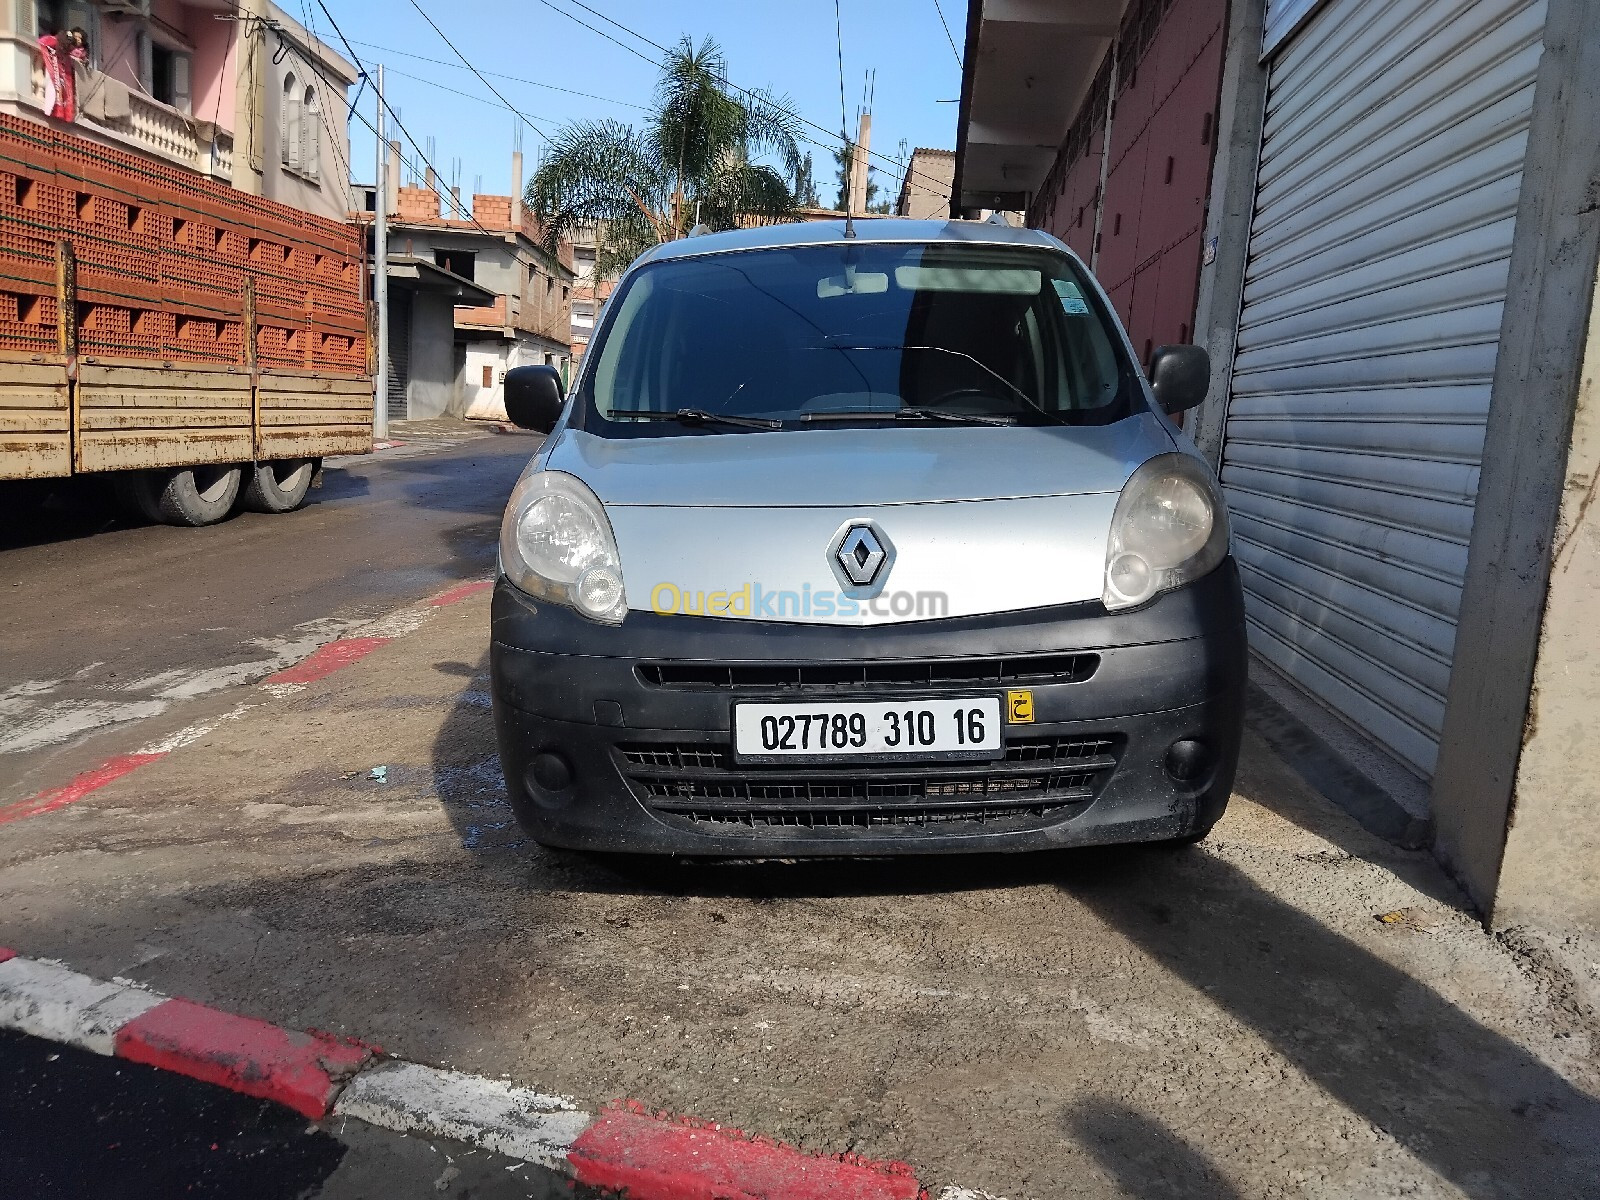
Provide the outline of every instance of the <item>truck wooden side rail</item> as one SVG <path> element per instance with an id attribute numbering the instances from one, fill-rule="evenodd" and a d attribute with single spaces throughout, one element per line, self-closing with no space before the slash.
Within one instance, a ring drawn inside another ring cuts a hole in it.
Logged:
<path id="1" fill-rule="evenodd" d="M 231 189 L 193 173 L 80 139 L 58 128 L 0 114 L 0 480 L 43 479 L 110 471 L 119 496 L 152 519 L 196 526 L 223 518 L 237 506 L 278 513 L 300 506 L 323 456 L 371 451 L 373 399 L 364 272 L 358 230 Z"/>

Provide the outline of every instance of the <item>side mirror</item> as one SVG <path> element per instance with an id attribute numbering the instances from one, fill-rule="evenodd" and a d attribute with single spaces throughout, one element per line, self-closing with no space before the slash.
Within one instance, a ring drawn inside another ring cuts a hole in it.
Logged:
<path id="1" fill-rule="evenodd" d="M 510 368 L 504 376 L 504 399 L 508 418 L 519 427 L 548 434 L 560 418 L 564 405 L 563 386 L 559 372 L 549 365 L 527 365 Z"/>
<path id="2" fill-rule="evenodd" d="M 1160 346 L 1153 353 L 1149 370 L 1149 378 L 1156 400 L 1167 414 L 1176 414 L 1195 408 L 1203 402 L 1209 389 L 1210 371 L 1209 355 L 1205 349 L 1192 345 Z"/>

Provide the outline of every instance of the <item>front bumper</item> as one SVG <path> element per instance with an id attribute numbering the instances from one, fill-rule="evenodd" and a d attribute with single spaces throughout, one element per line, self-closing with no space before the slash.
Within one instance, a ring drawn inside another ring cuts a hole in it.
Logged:
<path id="1" fill-rule="evenodd" d="M 1241 733 L 1246 650 L 1238 572 L 1231 558 L 1204 579 L 1132 613 L 1107 614 L 1099 604 L 861 629 L 630 612 L 621 627 L 601 627 L 561 607 L 534 601 L 501 579 L 494 590 L 491 664 L 497 736 L 510 801 L 520 823 L 540 842 L 577 849 L 738 857 L 1010 851 L 1173 838 L 1204 831 L 1221 816 L 1232 787 Z M 1033 692 L 1035 721 L 1005 726 L 1002 762 L 818 766 L 734 764 L 731 753 L 731 711 L 734 700 L 891 699 L 992 695 L 1022 686 Z M 1204 754 L 1179 780 L 1169 768 L 1169 749 L 1180 739 L 1202 743 Z"/>

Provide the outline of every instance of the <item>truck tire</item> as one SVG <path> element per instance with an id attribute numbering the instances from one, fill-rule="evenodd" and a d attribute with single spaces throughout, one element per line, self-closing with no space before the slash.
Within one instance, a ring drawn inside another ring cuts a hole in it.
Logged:
<path id="1" fill-rule="evenodd" d="M 317 461 L 313 459 L 292 459 L 257 463 L 244 468 L 245 480 L 238 505 L 245 510 L 261 513 L 276 514 L 294 511 L 304 504 L 315 474 Z"/>
<path id="2" fill-rule="evenodd" d="M 174 469 L 131 472 L 118 481 L 118 489 L 125 501 L 150 520 L 177 526 L 199 527 L 220 521 L 231 512 L 240 491 L 242 468 L 236 464 L 215 464 Z"/>

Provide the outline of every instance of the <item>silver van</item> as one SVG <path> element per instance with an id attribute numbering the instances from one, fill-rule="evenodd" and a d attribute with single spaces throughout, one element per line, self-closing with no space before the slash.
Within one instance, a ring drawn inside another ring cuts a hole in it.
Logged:
<path id="1" fill-rule="evenodd" d="M 514 489 L 503 519 L 492 620 L 493 699 L 500 757 L 516 817 L 537 842 L 578 849 L 739 857 L 993 851 L 1203 837 L 1225 810 L 1239 753 L 1245 672 L 1243 604 L 1223 500 L 1212 472 L 1168 415 L 1200 403 L 1210 374 L 1204 351 L 1190 345 L 1156 350 L 1147 379 L 1105 295 L 1073 252 L 1048 234 L 990 223 L 881 220 L 787 225 L 686 238 L 645 253 L 620 280 L 568 396 L 550 367 L 508 371 L 504 398 L 513 421 L 549 435 Z"/>

